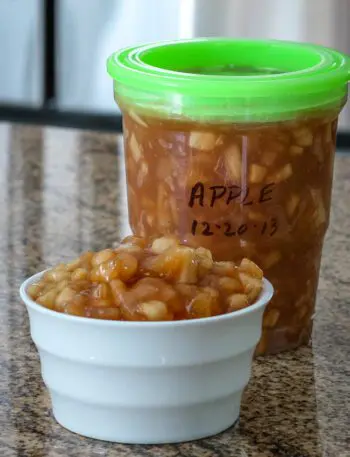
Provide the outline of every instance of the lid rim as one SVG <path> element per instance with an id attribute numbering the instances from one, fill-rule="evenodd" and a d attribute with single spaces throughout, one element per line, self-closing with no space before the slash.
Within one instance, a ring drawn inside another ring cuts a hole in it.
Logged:
<path id="1" fill-rule="evenodd" d="M 155 43 L 131 47 L 113 53 L 107 60 L 107 71 L 114 80 L 115 97 L 122 103 L 134 104 L 147 110 L 155 110 L 161 114 L 171 117 L 175 104 L 179 104 L 178 111 L 193 118 L 214 118 L 229 116 L 228 110 L 232 110 L 232 119 L 244 117 L 255 119 L 267 113 L 272 118 L 277 119 L 287 112 L 296 113 L 308 106 L 317 107 L 327 106 L 337 100 L 336 105 L 342 105 L 347 96 L 347 84 L 350 78 L 350 58 L 336 50 L 316 45 L 274 40 L 239 40 L 227 38 L 199 38 L 195 39 Z M 282 70 L 280 74 L 240 75 L 225 75 L 193 73 L 178 70 L 203 67 L 212 68 L 233 64 L 240 67 L 270 68 Z M 235 107 L 242 114 L 235 114 Z"/>
<path id="2" fill-rule="evenodd" d="M 331 85 L 345 84 L 349 81 L 350 67 L 349 59 L 344 55 L 334 50 L 320 46 L 274 40 L 239 40 L 215 38 L 201 38 L 199 39 L 156 43 L 127 48 L 112 54 L 107 61 L 107 71 L 114 80 L 120 83 L 137 84 L 142 83 L 149 87 L 160 88 L 159 85 L 166 87 L 176 87 L 179 92 L 186 91 L 193 85 L 198 95 L 204 90 L 213 90 L 219 94 L 231 87 L 232 92 L 235 88 L 241 93 L 247 91 L 252 96 L 251 90 L 265 91 L 275 95 L 278 86 L 283 86 L 287 89 L 294 85 L 296 90 L 304 90 L 309 86 L 323 86 L 327 91 Z M 142 56 L 155 50 L 180 47 L 185 45 L 194 45 L 208 48 L 208 47 L 219 46 L 224 43 L 233 47 L 246 46 L 278 46 L 288 50 L 298 51 L 305 50 L 311 55 L 319 57 L 319 61 L 315 64 L 301 69 L 286 71 L 280 74 L 244 76 L 210 75 L 196 74 L 154 66 L 142 60 Z"/>

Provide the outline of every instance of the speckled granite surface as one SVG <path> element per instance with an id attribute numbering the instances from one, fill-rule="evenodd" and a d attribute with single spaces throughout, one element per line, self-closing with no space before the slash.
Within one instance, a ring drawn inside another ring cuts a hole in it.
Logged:
<path id="1" fill-rule="evenodd" d="M 97 456 L 228 457 L 350 457 L 350 156 L 338 156 L 336 160 L 332 220 L 325 247 L 312 345 L 290 353 L 255 361 L 253 376 L 244 397 L 239 427 L 210 439 L 178 445 L 156 446 L 128 446 L 96 441 L 80 437 L 61 428 L 52 417 L 48 395 L 41 380 L 38 356 L 30 339 L 26 312 L 18 297 L 18 287 L 24 278 L 50 264 L 72 257 L 87 248 L 100 249 L 128 232 L 122 162 L 117 155 L 119 141 L 114 135 L 103 135 L 75 130 L 15 126 L 0 124 L 0 360 L 0 457 L 93 457 Z"/>

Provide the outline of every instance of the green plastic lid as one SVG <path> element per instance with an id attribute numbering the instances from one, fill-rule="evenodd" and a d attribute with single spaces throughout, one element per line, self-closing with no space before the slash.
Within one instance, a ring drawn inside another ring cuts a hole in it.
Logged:
<path id="1" fill-rule="evenodd" d="M 107 61 L 107 71 L 114 80 L 115 98 L 123 109 L 131 107 L 143 113 L 170 118 L 187 118 L 203 121 L 272 121 L 289 119 L 302 115 L 306 112 L 333 109 L 340 110 L 347 98 L 347 84 L 350 79 L 350 58 L 337 51 L 317 45 L 277 41 L 241 40 L 212 38 L 149 44 L 127 48 L 112 54 Z"/>

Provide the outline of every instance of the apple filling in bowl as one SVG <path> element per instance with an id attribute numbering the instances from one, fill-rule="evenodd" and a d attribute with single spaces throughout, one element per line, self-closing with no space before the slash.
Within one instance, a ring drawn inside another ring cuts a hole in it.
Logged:
<path id="1" fill-rule="evenodd" d="M 87 252 L 71 262 L 59 265 L 45 272 L 39 281 L 30 285 L 27 292 L 36 303 L 55 311 L 83 317 L 113 320 L 142 321 L 166 321 L 209 317 L 232 312 L 242 309 L 254 303 L 262 291 L 263 283 L 263 271 L 253 262 L 245 257 L 239 264 L 229 261 L 215 262 L 210 251 L 202 247 L 192 248 L 181 244 L 175 237 L 166 236 L 152 240 L 134 236 L 129 236 L 123 240 L 117 248 L 103 250 L 96 253 Z"/>

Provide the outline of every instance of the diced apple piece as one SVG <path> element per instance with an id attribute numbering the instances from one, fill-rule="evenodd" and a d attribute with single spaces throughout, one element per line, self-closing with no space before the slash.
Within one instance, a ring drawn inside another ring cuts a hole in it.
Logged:
<path id="1" fill-rule="evenodd" d="M 124 141 L 127 141 L 129 137 L 130 133 L 126 126 L 123 126 L 123 133 Z"/>
<path id="2" fill-rule="evenodd" d="M 81 265 L 81 257 L 77 258 L 66 264 L 67 268 L 68 271 L 72 271 L 74 270 Z"/>
<path id="3" fill-rule="evenodd" d="M 315 188 L 311 189 L 310 188 L 311 195 L 315 205 L 315 214 L 314 212 L 316 225 L 318 227 L 326 223 L 327 217 L 326 211 L 324 205 L 321 191 L 318 189 L 313 189 Z"/>
<path id="4" fill-rule="evenodd" d="M 240 264 L 239 269 L 239 270 L 248 274 L 253 277 L 260 279 L 264 278 L 263 277 L 263 272 L 255 263 L 250 260 L 246 258 L 243 258 Z"/>
<path id="5" fill-rule="evenodd" d="M 146 162 L 145 161 L 141 161 L 141 162 L 138 169 L 137 176 L 137 184 L 138 188 L 142 187 L 144 183 L 144 181 L 148 173 L 148 166 Z"/>
<path id="6" fill-rule="evenodd" d="M 55 304 L 55 300 L 57 296 L 58 292 L 56 288 L 53 288 L 44 294 L 39 296 L 37 299 L 37 303 L 38 303 L 50 309 L 54 309 Z"/>
<path id="7" fill-rule="evenodd" d="M 141 248 L 145 248 L 146 246 L 146 240 L 143 238 L 138 236 L 132 235 L 128 235 L 130 236 L 126 236 L 121 242 L 121 245 L 125 245 L 130 246 L 130 245 L 139 247 Z"/>
<path id="8" fill-rule="evenodd" d="M 169 319 L 169 313 L 166 305 L 164 302 L 157 300 L 150 300 L 150 301 L 139 304 L 136 310 L 145 317 L 149 321 L 163 321 Z"/>
<path id="9" fill-rule="evenodd" d="M 76 295 L 76 291 L 69 287 L 65 287 L 55 298 L 57 308 L 63 309 L 66 304 L 74 300 L 74 299 Z"/>
<path id="10" fill-rule="evenodd" d="M 30 294 L 31 298 L 35 300 L 39 295 L 43 286 L 43 284 L 41 283 L 34 283 L 29 286 L 27 290 L 29 296 Z"/>
<path id="11" fill-rule="evenodd" d="M 195 256 L 198 263 L 198 272 L 199 276 L 202 276 L 209 272 L 208 271 L 212 269 L 213 265 L 213 258 L 211 253 L 212 252 L 207 249 L 200 247 L 195 250 Z"/>
<path id="12" fill-rule="evenodd" d="M 93 256 L 92 261 L 92 265 L 94 266 L 98 266 L 101 264 L 110 260 L 116 256 L 115 252 L 111 249 L 107 249 L 100 251 Z"/>
<path id="13" fill-rule="evenodd" d="M 157 201 L 157 216 L 158 228 L 160 232 L 167 233 L 172 225 L 173 225 L 172 216 L 169 200 L 171 198 L 168 194 L 163 184 L 159 184 L 158 190 Z"/>
<path id="14" fill-rule="evenodd" d="M 92 297 L 96 299 L 103 299 L 110 298 L 111 296 L 111 291 L 109 285 L 105 283 L 99 283 L 101 284 L 97 284 L 92 291 Z"/>
<path id="15" fill-rule="evenodd" d="M 137 114 L 132 110 L 131 109 L 128 113 L 131 118 L 138 124 L 144 127 L 148 127 L 147 123 Z"/>
<path id="16" fill-rule="evenodd" d="M 121 313 L 119 308 L 113 307 L 101 307 L 95 308 L 93 307 L 89 309 L 89 317 L 97 319 L 118 320 L 120 320 L 121 316 Z"/>
<path id="17" fill-rule="evenodd" d="M 225 165 L 228 175 L 230 179 L 236 182 L 240 182 L 241 176 L 242 162 L 241 151 L 237 144 L 233 144 L 224 152 Z"/>
<path id="18" fill-rule="evenodd" d="M 160 254 L 171 248 L 175 247 L 179 245 L 179 242 L 175 237 L 171 236 L 163 236 L 165 237 L 158 238 L 153 241 L 151 248 L 152 252 L 156 254 Z"/>
<path id="19" fill-rule="evenodd" d="M 167 250 L 161 254 L 153 258 L 148 258 L 141 264 L 141 268 L 147 271 L 155 273 L 176 282 L 188 284 L 194 284 L 197 282 L 198 264 L 196 258 L 194 249 L 180 245 Z"/>
<path id="20" fill-rule="evenodd" d="M 220 312 L 217 295 L 215 295 L 210 292 L 210 288 L 205 288 L 208 290 L 203 290 L 197 295 L 193 298 L 187 308 L 189 315 L 193 318 L 202 318 L 214 316 Z"/>
<path id="21" fill-rule="evenodd" d="M 249 181 L 253 184 L 257 184 L 262 182 L 266 175 L 267 171 L 266 167 L 262 166 L 258 164 L 253 164 L 250 166 Z"/>
<path id="22" fill-rule="evenodd" d="M 247 297 L 245 294 L 237 294 L 237 293 L 228 297 L 227 301 L 228 309 L 227 307 L 227 312 L 232 312 L 240 310 L 245 308 L 249 305 Z"/>
<path id="23" fill-rule="evenodd" d="M 237 273 L 238 271 L 236 266 L 233 262 L 229 261 L 220 261 L 218 262 L 214 262 L 213 267 L 213 272 L 215 275 L 219 275 L 233 277 L 237 277 Z"/>
<path id="24" fill-rule="evenodd" d="M 292 217 L 294 214 L 299 204 L 300 200 L 300 196 L 296 194 L 292 194 L 288 200 L 286 210 L 287 208 L 287 213 L 288 217 Z"/>
<path id="25" fill-rule="evenodd" d="M 313 136 L 312 132 L 309 128 L 305 127 L 301 127 L 293 131 L 293 135 L 295 139 L 295 141 L 298 146 L 307 147 L 312 145 L 313 141 Z"/>
<path id="26" fill-rule="evenodd" d="M 278 183 L 287 180 L 293 173 L 292 167 L 290 163 L 287 163 L 285 166 L 280 169 L 274 174 L 272 178 L 275 183 Z"/>
<path id="27" fill-rule="evenodd" d="M 83 268 L 78 268 L 72 273 L 71 278 L 71 280 L 74 281 L 80 280 L 84 280 L 88 279 L 89 275 L 89 273 L 87 269 Z"/>
<path id="28" fill-rule="evenodd" d="M 243 288 L 241 283 L 238 279 L 230 277 L 226 277 L 224 276 L 220 278 L 219 279 L 218 283 L 221 290 L 228 294 L 243 292 Z"/>
<path id="29" fill-rule="evenodd" d="M 58 282 L 59 282 L 70 277 L 70 273 L 66 270 L 62 269 L 57 268 L 50 270 L 44 274 L 44 279 L 49 281 Z"/>
<path id="30" fill-rule="evenodd" d="M 198 131 L 194 131 L 190 133 L 189 141 L 189 145 L 191 148 L 198 149 L 204 151 L 209 151 L 215 148 L 216 145 L 221 144 L 222 140 L 221 136 L 217 136 L 216 134 L 209 132 Z"/>
<path id="31" fill-rule="evenodd" d="M 244 272 L 240 272 L 239 274 L 239 278 L 243 285 L 245 294 L 247 295 L 249 303 L 254 303 L 254 302 L 258 296 L 259 296 L 262 289 L 262 284 L 261 279 L 255 278 L 251 276 Z"/>
<path id="32" fill-rule="evenodd" d="M 193 298 L 198 294 L 199 290 L 197 286 L 189 284 L 175 284 L 175 289 L 182 295 L 187 298 Z"/>
<path id="33" fill-rule="evenodd" d="M 179 283 L 194 284 L 197 282 L 198 268 L 198 264 L 196 260 L 196 254 L 194 250 L 190 248 L 185 247 L 181 247 L 181 249 L 177 248 L 178 250 L 178 254 L 182 258 L 180 271 L 177 280 Z"/>
<path id="34" fill-rule="evenodd" d="M 127 252 L 123 252 L 119 254 L 117 260 L 118 264 L 118 276 L 123 282 L 128 281 L 132 279 L 136 274 L 138 270 L 138 261 L 134 256 Z"/>
<path id="35" fill-rule="evenodd" d="M 131 154 L 136 164 L 137 163 L 138 163 L 142 156 L 142 152 L 139 143 L 138 143 L 134 134 L 132 134 L 130 139 L 129 143 Z"/>
<path id="36" fill-rule="evenodd" d="M 113 296 L 115 305 L 119 306 L 123 299 L 123 295 L 127 289 L 125 284 L 124 283 L 124 282 L 119 279 L 115 279 L 110 281 L 109 285 Z"/>

